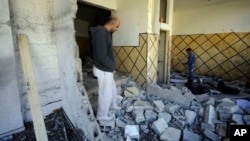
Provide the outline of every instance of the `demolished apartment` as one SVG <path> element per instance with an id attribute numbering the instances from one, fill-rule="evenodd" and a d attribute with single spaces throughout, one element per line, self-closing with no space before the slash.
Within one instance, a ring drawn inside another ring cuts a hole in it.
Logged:
<path id="1" fill-rule="evenodd" d="M 52 137 L 60 137 L 58 133 L 64 119 L 50 116 L 59 109 L 63 109 L 62 115 L 70 124 L 65 123 L 64 129 L 72 127 L 72 135 L 81 140 L 203 140 L 220 140 L 229 138 L 229 124 L 249 125 L 249 112 L 247 107 L 240 104 L 248 102 L 249 84 L 250 46 L 249 8 L 250 4 L 249 0 L 221 0 L 221 2 L 192 0 L 188 3 L 184 0 L 147 0 L 143 2 L 139 0 L 112 0 L 108 1 L 88 0 L 47 0 L 43 1 L 31 0 L 20 1 L 12 0 L 1 0 L 0 11 L 0 41 L 1 45 L 0 76 L 0 139 L 7 140 L 13 139 L 29 129 L 25 124 L 33 121 L 36 140 L 52 140 Z M 90 78 L 92 67 L 89 46 L 88 26 L 96 16 L 101 14 L 101 16 L 114 14 L 119 16 L 121 23 L 119 31 L 113 35 L 113 43 L 116 60 L 118 93 L 121 97 L 120 105 L 122 109 L 118 111 L 112 111 L 117 119 L 110 122 L 99 122 L 95 120 L 96 92 L 97 88 L 95 79 Z M 209 91 L 195 96 L 185 85 L 186 80 L 183 76 L 187 71 L 186 67 L 182 65 L 186 58 L 185 48 L 191 47 L 197 56 L 196 67 L 194 71 L 198 78 L 195 84 L 212 84 L 217 87 L 218 78 L 225 79 L 225 86 L 232 85 L 240 89 L 239 94 L 235 95 L 225 94 L 210 85 L 206 87 Z M 54 129 L 58 129 L 57 136 L 50 136 Z M 36 97 L 29 97 L 31 93 L 36 93 Z M 27 68 L 22 64 L 30 64 Z M 177 71 L 182 75 L 174 75 Z M 66 136 L 65 132 L 61 132 L 62 136 Z M 23 51 L 30 54 L 22 55 Z M 202 83 L 198 80 L 207 80 Z M 36 101 L 33 105 L 30 101 Z M 53 121 L 49 125 L 47 121 Z"/>

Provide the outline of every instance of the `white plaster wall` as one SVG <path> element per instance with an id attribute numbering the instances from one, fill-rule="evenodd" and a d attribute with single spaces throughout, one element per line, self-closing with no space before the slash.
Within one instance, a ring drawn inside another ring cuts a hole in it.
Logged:
<path id="1" fill-rule="evenodd" d="M 148 8 L 149 0 L 144 0 L 143 2 L 140 0 L 117 0 L 117 11 L 114 11 L 113 14 L 118 16 L 120 18 L 121 24 L 118 31 L 113 34 L 113 45 L 116 46 L 139 46 L 139 33 L 147 33 L 148 31 Z"/>
<path id="2" fill-rule="evenodd" d="M 60 82 L 62 97 L 62 105 L 64 110 L 76 128 L 84 132 L 84 135 L 87 136 L 88 140 L 99 140 L 100 135 L 100 130 L 97 124 L 95 119 L 92 114 L 92 108 L 89 102 L 86 91 L 81 80 L 77 78 L 82 76 L 76 75 L 82 72 L 81 66 L 82 64 L 79 58 L 79 54 L 78 47 L 75 40 L 75 35 L 74 22 L 75 15 L 77 8 L 76 0 L 53 0 L 54 10 L 54 16 L 56 43 L 58 55 L 59 67 Z"/>
<path id="3" fill-rule="evenodd" d="M 10 25 L 10 21 L 9 4 L 7 0 L 0 0 L 0 35 L 0 48 L 1 52 L 0 59 L 0 138 L 6 135 L 15 133 L 24 130 L 23 121 L 21 110 L 20 97 L 18 87 L 16 67 L 16 62 L 15 58 L 13 40 L 12 35 L 12 31 Z"/>
<path id="4" fill-rule="evenodd" d="M 205 7 L 197 8 L 189 10 L 179 10 L 174 12 L 173 21 L 173 35 L 192 34 L 203 34 L 212 33 L 235 32 L 249 32 L 250 30 L 250 15 L 249 17 L 250 9 L 250 1 L 248 0 L 234 0 L 236 1 L 231 1 L 222 3 L 218 3 L 218 4 Z"/>
<path id="5" fill-rule="evenodd" d="M 78 1 L 87 3 L 98 7 L 106 9 L 115 10 L 117 9 L 116 5 L 116 1 L 118 0 L 78 0 Z"/>
<path id="6" fill-rule="evenodd" d="M 60 91 L 61 87 L 59 82 L 60 82 L 58 62 L 57 53 L 57 49 L 55 39 L 55 35 L 53 21 L 53 17 L 52 0 L 42 0 L 44 1 L 36 0 L 21 0 L 23 1 L 10 0 L 11 13 L 13 28 L 14 37 L 16 37 L 16 34 L 22 33 L 27 35 L 28 45 L 30 50 L 32 63 L 35 76 L 37 89 L 40 97 L 40 101 L 42 108 L 43 115 L 47 115 L 51 113 L 54 109 L 61 107 L 61 96 Z M 24 117 L 26 121 L 31 121 L 30 107 L 28 101 L 27 92 L 26 88 L 24 84 L 24 75 L 22 69 L 19 49 L 16 41 L 16 48 L 17 66 L 17 70 L 19 82 L 19 87 L 21 95 L 22 101 L 22 109 L 24 113 Z"/>

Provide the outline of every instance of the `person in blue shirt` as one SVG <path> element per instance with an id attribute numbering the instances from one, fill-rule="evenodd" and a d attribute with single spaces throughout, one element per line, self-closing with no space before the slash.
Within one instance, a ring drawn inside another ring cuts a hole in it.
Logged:
<path id="1" fill-rule="evenodd" d="M 194 78 L 194 74 L 195 60 L 196 60 L 195 55 L 192 50 L 191 48 L 187 48 L 186 51 L 188 54 L 188 62 L 182 64 L 187 64 L 188 65 L 189 75 L 189 79 L 193 79 Z"/>

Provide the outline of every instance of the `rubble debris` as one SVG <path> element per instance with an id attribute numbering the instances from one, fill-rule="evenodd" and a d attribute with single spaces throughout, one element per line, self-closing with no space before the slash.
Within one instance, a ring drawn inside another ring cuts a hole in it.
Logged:
<path id="1" fill-rule="evenodd" d="M 124 97 L 120 105 L 125 112 L 122 114 L 116 114 L 116 127 L 119 128 L 122 133 L 119 139 L 128 140 L 136 140 L 141 141 L 152 140 L 156 141 L 165 140 L 193 140 L 197 141 L 206 140 L 215 140 L 213 141 L 225 140 L 229 138 L 228 131 L 230 124 L 250 124 L 250 114 L 244 109 L 237 105 L 235 98 L 228 98 L 228 94 L 224 94 L 220 91 L 210 88 L 208 92 L 203 94 L 195 95 L 188 89 L 185 86 L 180 89 L 171 84 L 167 85 L 165 84 L 161 86 L 154 84 L 150 84 L 147 88 L 147 92 L 142 92 L 138 85 L 135 85 L 140 92 L 137 96 L 131 97 Z M 128 136 L 128 133 L 125 134 L 125 129 L 127 125 L 133 126 L 136 130 L 131 134 L 135 134 L 137 136 Z M 207 82 L 203 80 L 196 82 L 202 83 Z M 130 81 L 129 87 L 133 87 Z M 108 134 L 112 137 L 115 134 Z M 122 86 L 127 88 L 128 86 Z"/>
<path id="2" fill-rule="evenodd" d="M 44 120 L 46 128 L 49 141 L 80 141 L 86 138 L 83 132 L 75 128 L 72 124 L 68 119 L 68 118 L 64 112 L 63 109 L 59 109 L 57 110 L 56 110 L 51 114 L 47 116 L 46 117 Z M 35 141 L 36 139 L 34 128 L 32 122 L 26 122 L 25 125 L 25 131 L 8 136 L 12 138 L 1 138 L 0 140 L 3 141 Z"/>

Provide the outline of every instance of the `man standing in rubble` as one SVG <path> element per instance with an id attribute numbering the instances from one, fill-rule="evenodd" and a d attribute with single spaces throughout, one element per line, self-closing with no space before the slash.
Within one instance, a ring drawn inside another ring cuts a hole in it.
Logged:
<path id="1" fill-rule="evenodd" d="M 188 66 L 189 75 L 189 79 L 193 80 L 194 76 L 194 72 L 192 71 L 194 71 L 195 63 L 195 56 L 191 48 L 187 48 L 186 51 L 188 55 L 188 61 L 185 63 L 182 64 L 187 64 Z"/>
<path id="2" fill-rule="evenodd" d="M 115 69 L 115 63 L 114 54 L 112 46 L 112 39 L 111 37 L 113 32 L 117 31 L 120 25 L 120 21 L 118 17 L 114 16 L 110 16 L 105 23 L 104 26 L 99 25 L 90 29 L 92 38 L 93 52 L 93 57 L 94 63 L 93 72 L 96 77 L 97 77 L 99 89 L 98 90 L 98 95 L 99 93 L 98 99 L 97 116 L 97 120 L 110 120 L 114 117 L 113 116 L 109 115 L 109 109 L 112 108 L 116 108 L 116 98 L 117 90 L 116 85 L 114 79 L 113 73 Z"/>

